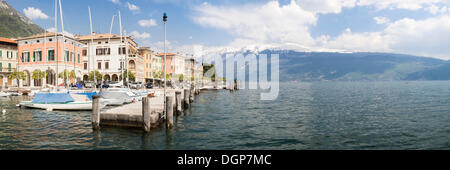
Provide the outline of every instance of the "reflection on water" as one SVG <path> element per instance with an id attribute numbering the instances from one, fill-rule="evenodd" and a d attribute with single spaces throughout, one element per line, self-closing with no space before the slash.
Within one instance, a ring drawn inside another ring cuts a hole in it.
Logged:
<path id="1" fill-rule="evenodd" d="M 279 99 L 272 101 L 260 101 L 259 90 L 241 90 L 231 93 L 227 91 L 212 91 L 201 94 L 184 116 L 177 117 L 174 128 L 170 129 L 160 126 L 147 135 L 141 129 L 103 128 L 99 131 L 92 131 L 90 121 L 90 112 L 50 112 L 42 110 L 17 109 L 16 104 L 25 99 L 25 97 L 0 98 L 1 108 L 8 111 L 0 116 L 0 149 L 141 149 L 145 150 L 184 149 L 450 149 L 450 81 L 435 81 L 433 82 L 336 82 L 314 83 L 281 83 Z"/>

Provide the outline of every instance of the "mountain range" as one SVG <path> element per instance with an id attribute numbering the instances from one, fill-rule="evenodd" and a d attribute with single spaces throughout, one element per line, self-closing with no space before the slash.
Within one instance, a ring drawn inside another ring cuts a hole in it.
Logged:
<path id="1" fill-rule="evenodd" d="M 35 24 L 28 18 L 16 10 L 4 0 L 0 0 L 0 33 L 0 37 L 13 38 L 29 36 L 35 34 L 44 32 L 44 29 Z"/>

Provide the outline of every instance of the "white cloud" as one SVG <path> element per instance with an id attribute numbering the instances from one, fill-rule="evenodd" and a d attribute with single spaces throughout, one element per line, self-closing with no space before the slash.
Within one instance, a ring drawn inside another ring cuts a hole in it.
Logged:
<path id="1" fill-rule="evenodd" d="M 312 44 L 314 41 L 309 33 L 308 26 L 316 24 L 317 18 L 312 12 L 304 10 L 294 1 L 286 5 L 281 5 L 276 1 L 272 1 L 261 5 L 247 5 L 241 6 L 219 7 L 205 3 L 199 7 L 194 8 L 197 14 L 191 18 L 197 23 L 206 27 L 213 27 L 225 30 L 232 34 L 241 38 L 239 42 L 245 44 L 257 42 L 259 43 L 280 42 L 293 42 L 305 44 Z"/>
<path id="2" fill-rule="evenodd" d="M 121 4 L 120 0 L 108 0 L 111 2 L 115 4 Z"/>
<path id="3" fill-rule="evenodd" d="M 29 7 L 23 10 L 23 11 L 25 15 L 26 16 L 31 19 L 33 20 L 36 19 L 48 19 L 49 17 L 39 9 L 37 8 L 31 7 Z"/>
<path id="4" fill-rule="evenodd" d="M 397 9 L 416 10 L 421 9 L 428 5 L 440 3 L 447 1 L 445 0 L 359 0 L 357 3 L 358 6 L 373 6 L 377 9 L 379 10 L 386 9 Z"/>
<path id="5" fill-rule="evenodd" d="M 390 19 L 386 17 L 375 17 L 373 18 L 377 24 L 385 24 L 390 22 Z"/>
<path id="6" fill-rule="evenodd" d="M 352 8 L 355 6 L 356 0 L 297 0 L 297 2 L 303 9 L 316 13 L 325 13 L 323 14 L 330 13 L 340 13 L 343 7 L 344 8 Z"/>
<path id="7" fill-rule="evenodd" d="M 146 32 L 140 33 L 138 31 L 135 31 L 131 32 L 131 34 L 132 36 L 137 38 L 138 39 L 146 39 L 151 37 L 151 36 L 150 34 Z"/>
<path id="8" fill-rule="evenodd" d="M 377 32 L 372 32 L 354 33 L 349 29 L 337 37 L 332 39 L 322 38 L 318 44 L 325 48 L 334 49 L 341 49 L 349 51 L 387 52 L 391 52 L 432 57 L 448 60 L 450 59 L 450 34 L 450 16 L 446 15 L 443 15 L 438 17 L 433 17 L 422 20 L 416 20 L 408 18 L 401 19 L 394 22 L 389 23 L 384 30 Z"/>
<path id="9" fill-rule="evenodd" d="M 134 11 L 139 11 L 140 9 L 137 5 L 133 4 L 130 3 L 130 2 L 126 2 L 128 3 L 126 4 L 129 10 Z"/>
<path id="10" fill-rule="evenodd" d="M 157 24 L 155 20 L 154 19 L 150 19 L 148 20 L 139 20 L 138 23 L 141 27 L 150 27 L 157 26 Z"/>

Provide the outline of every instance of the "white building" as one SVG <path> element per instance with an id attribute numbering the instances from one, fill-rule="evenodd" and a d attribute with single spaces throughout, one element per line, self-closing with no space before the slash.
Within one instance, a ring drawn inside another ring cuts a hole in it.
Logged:
<path id="1" fill-rule="evenodd" d="M 87 80 L 90 71 L 97 70 L 104 75 L 103 80 L 108 81 L 112 81 L 117 82 L 121 81 L 121 77 L 122 71 L 127 69 L 134 73 L 136 77 L 136 81 L 143 81 L 144 77 L 143 70 L 143 65 L 144 61 L 138 53 L 137 48 L 138 50 L 137 44 L 132 37 L 128 36 L 126 41 L 124 36 L 113 34 L 97 34 L 93 33 L 93 44 L 91 44 L 91 35 L 77 36 L 78 40 L 84 44 L 83 49 L 83 65 L 84 63 L 83 72 L 83 80 Z M 126 49 L 128 49 L 128 55 L 126 64 L 124 62 L 126 55 Z M 88 52 L 91 48 L 92 53 Z"/>

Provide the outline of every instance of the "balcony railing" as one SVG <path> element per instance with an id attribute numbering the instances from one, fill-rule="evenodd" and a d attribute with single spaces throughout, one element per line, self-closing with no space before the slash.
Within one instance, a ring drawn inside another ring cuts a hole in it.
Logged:
<path id="1" fill-rule="evenodd" d="M 0 72 L 3 73 L 10 73 L 15 71 L 17 69 L 13 68 L 7 68 L 9 67 L 5 68 L 0 68 Z"/>

